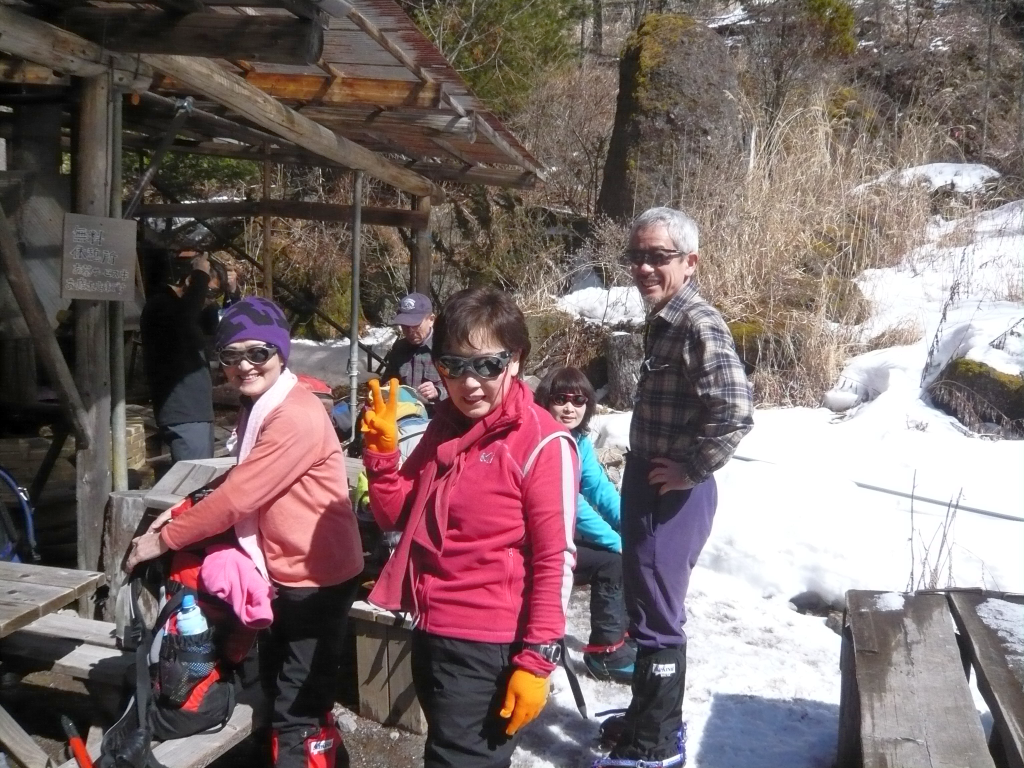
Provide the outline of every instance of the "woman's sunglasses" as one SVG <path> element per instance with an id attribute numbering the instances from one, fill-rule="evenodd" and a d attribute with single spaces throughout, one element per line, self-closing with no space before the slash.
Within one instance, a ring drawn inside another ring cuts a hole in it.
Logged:
<path id="1" fill-rule="evenodd" d="M 257 346 L 249 347 L 243 350 L 229 349 L 223 349 L 219 351 L 218 358 L 221 364 L 225 366 L 236 366 L 240 364 L 243 359 L 254 365 L 263 365 L 279 351 L 275 346 L 271 345 Z"/>
<path id="2" fill-rule="evenodd" d="M 452 355 L 442 355 L 435 360 L 435 364 L 438 370 L 444 378 L 457 379 L 470 370 L 482 379 L 492 379 L 497 377 L 507 368 L 512 358 L 512 353 L 504 350 L 495 354 L 470 357 L 464 357 Z"/>
<path id="3" fill-rule="evenodd" d="M 569 394 L 561 393 L 550 396 L 550 402 L 556 406 L 563 406 L 569 403 L 576 407 L 584 407 L 588 401 L 588 396 L 581 394 Z"/>

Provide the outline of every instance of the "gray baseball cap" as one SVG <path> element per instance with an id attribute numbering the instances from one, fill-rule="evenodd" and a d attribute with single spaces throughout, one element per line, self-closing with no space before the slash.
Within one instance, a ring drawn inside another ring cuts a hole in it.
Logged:
<path id="1" fill-rule="evenodd" d="M 400 300 L 399 305 L 399 312 L 393 320 L 393 324 L 409 326 L 419 325 L 427 316 L 433 313 L 432 303 L 428 297 L 419 293 L 411 293 Z"/>

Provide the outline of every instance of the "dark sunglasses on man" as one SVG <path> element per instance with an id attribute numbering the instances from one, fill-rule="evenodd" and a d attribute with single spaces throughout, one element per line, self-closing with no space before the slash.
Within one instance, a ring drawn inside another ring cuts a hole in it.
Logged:
<path id="1" fill-rule="evenodd" d="M 262 365 L 269 361 L 279 351 L 274 345 L 262 345 L 249 347 L 243 350 L 231 349 L 221 349 L 218 353 L 218 359 L 223 366 L 236 366 L 240 364 L 243 359 L 254 365 Z"/>
<path id="2" fill-rule="evenodd" d="M 551 396 L 551 403 L 556 406 L 563 406 L 569 403 L 576 407 L 584 407 L 588 401 L 588 396 L 581 394 L 558 393 Z"/>
<path id="3" fill-rule="evenodd" d="M 492 355 L 486 355 L 467 357 L 452 355 L 441 355 L 435 361 L 435 365 L 443 377 L 450 379 L 456 379 L 471 371 L 481 379 L 492 379 L 497 377 L 507 368 L 512 358 L 512 353 L 503 350 Z"/>
<path id="4" fill-rule="evenodd" d="M 646 263 L 655 268 L 665 266 L 674 259 L 685 254 L 681 251 L 677 250 L 655 249 L 628 249 L 622 255 L 621 259 L 624 264 L 639 267 Z"/>

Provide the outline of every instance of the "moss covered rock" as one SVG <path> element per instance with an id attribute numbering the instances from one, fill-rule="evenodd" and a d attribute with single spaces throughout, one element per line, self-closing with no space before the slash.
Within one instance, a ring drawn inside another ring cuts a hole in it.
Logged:
<path id="1" fill-rule="evenodd" d="M 721 37 L 686 15 L 652 14 L 627 38 L 620 63 L 620 84 L 616 114 L 598 205 L 599 212 L 622 221 L 652 205 L 673 205 L 686 191 L 686 183 L 702 173 L 712 173 L 710 169 L 739 155 L 742 143 L 742 126 L 735 96 L 740 94 L 736 68 Z"/>
<path id="2" fill-rule="evenodd" d="M 970 429 L 977 430 L 983 423 L 996 423 L 1005 431 L 1024 436 L 1024 376 L 1003 373 L 982 362 L 961 358 L 951 362 L 928 388 L 928 392 L 934 404 L 941 410 L 953 416 Z"/>

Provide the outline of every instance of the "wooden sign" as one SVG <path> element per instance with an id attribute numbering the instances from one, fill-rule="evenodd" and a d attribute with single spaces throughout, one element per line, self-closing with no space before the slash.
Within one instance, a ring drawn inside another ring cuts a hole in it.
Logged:
<path id="1" fill-rule="evenodd" d="M 136 221 L 66 213 L 64 219 L 61 286 L 61 298 L 113 301 L 128 301 L 134 298 L 134 277 L 136 261 Z"/>

